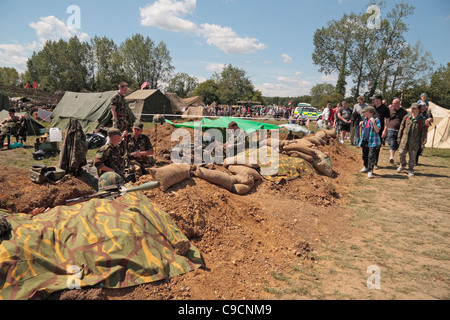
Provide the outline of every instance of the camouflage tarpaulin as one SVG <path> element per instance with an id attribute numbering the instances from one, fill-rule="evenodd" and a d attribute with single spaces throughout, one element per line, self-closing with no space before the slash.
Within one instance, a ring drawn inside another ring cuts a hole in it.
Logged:
<path id="1" fill-rule="evenodd" d="M 277 183 L 281 182 L 283 180 L 287 181 L 296 179 L 303 176 L 307 176 L 309 177 L 315 174 L 314 167 L 310 163 L 303 159 L 290 157 L 284 154 L 278 153 L 278 166 L 275 174 L 271 175 L 262 175 L 267 180 Z M 263 149 L 265 150 L 255 149 L 247 149 L 244 154 L 245 156 L 246 162 L 251 162 L 251 159 L 255 159 L 261 168 L 267 167 L 271 167 L 272 162 L 265 164 L 260 161 L 260 157 L 261 153 L 268 158 L 265 160 L 270 160 L 272 156 L 272 149 L 268 148 Z"/>
<path id="2" fill-rule="evenodd" d="M 179 240 L 187 239 L 172 221 L 169 215 L 158 208 L 143 195 L 136 193 L 130 193 L 113 200 L 93 199 L 87 202 L 70 206 L 61 206 L 33 218 L 25 214 L 10 214 L 3 212 L 13 229 L 6 236 L 0 237 L 0 299 L 43 299 L 54 292 L 67 289 L 89 287 L 122 288 L 165 279 L 185 273 L 205 265 L 198 249 L 192 246 L 186 256 L 180 256 L 175 253 L 174 245 Z"/>

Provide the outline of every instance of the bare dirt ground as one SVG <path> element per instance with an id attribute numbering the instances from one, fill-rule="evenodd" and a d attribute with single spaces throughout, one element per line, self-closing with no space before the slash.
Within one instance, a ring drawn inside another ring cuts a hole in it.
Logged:
<path id="1" fill-rule="evenodd" d="M 145 192 L 150 200 L 169 214 L 181 230 L 202 253 L 206 267 L 163 282 L 152 283 L 124 289 L 96 289 L 60 292 L 52 295 L 50 299 L 169 300 L 223 300 L 278 299 L 312 300 L 321 299 L 449 299 L 449 267 L 448 242 L 449 226 L 448 213 L 450 162 L 423 156 L 423 165 L 418 167 L 416 177 L 409 179 L 403 174 L 396 174 L 393 167 L 385 166 L 387 150 L 382 151 L 381 169 L 376 172 L 376 179 L 369 181 L 359 171 L 361 165 L 360 150 L 331 140 L 330 145 L 319 148 L 330 153 L 335 177 L 331 178 L 318 174 L 309 178 L 301 178 L 277 185 L 268 181 L 259 182 L 250 194 L 240 196 L 198 178 L 191 178 L 163 192 L 158 189 Z M 29 179 L 27 170 L 2 167 L 0 171 L 0 204 L 2 208 L 26 212 L 37 206 L 57 205 L 61 199 L 73 198 L 89 192 L 89 187 L 77 179 L 68 177 L 63 185 L 42 185 L 39 190 Z M 158 127 L 158 141 L 154 135 L 154 129 L 147 132 L 160 155 L 177 143 L 170 142 L 171 127 Z M 367 268 L 375 264 L 381 271 L 381 290 L 368 290 L 366 282 L 368 277 Z"/>

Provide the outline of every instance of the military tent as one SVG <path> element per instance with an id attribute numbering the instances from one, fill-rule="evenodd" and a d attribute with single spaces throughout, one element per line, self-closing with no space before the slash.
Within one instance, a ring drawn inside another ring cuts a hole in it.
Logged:
<path id="1" fill-rule="evenodd" d="M 183 103 L 184 103 L 189 107 L 195 107 L 204 106 L 206 105 L 200 96 L 193 96 L 195 97 L 186 98 L 182 99 Z"/>
<path id="2" fill-rule="evenodd" d="M 172 110 L 171 101 L 161 91 L 157 89 L 158 90 L 138 90 L 127 96 L 125 99 L 129 106 L 131 110 L 137 119 L 143 121 L 152 121 L 153 115 L 158 114 L 171 114 Z"/>
<path id="3" fill-rule="evenodd" d="M 39 136 L 40 134 L 40 129 L 45 128 L 43 125 L 38 122 L 28 113 L 16 113 L 16 116 L 26 116 L 27 130 L 27 135 L 30 136 Z M 4 110 L 0 111 L 0 121 L 1 121 L 6 118 L 9 118 L 9 114 L 7 110 Z"/>
<path id="4" fill-rule="evenodd" d="M 67 130 L 70 118 L 78 120 L 82 127 L 84 132 L 86 133 L 95 131 L 100 126 L 108 127 L 112 126 L 112 113 L 110 107 L 110 103 L 112 96 L 118 91 L 107 91 L 109 92 L 93 93 L 84 93 L 66 92 L 61 100 L 53 111 L 51 117 L 51 127 L 57 127 L 63 130 Z M 134 123 L 136 118 L 128 107 L 128 113 Z"/>
<path id="5" fill-rule="evenodd" d="M 428 129 L 427 143 L 426 146 L 427 148 L 431 148 L 450 149 L 450 114 L 447 114 L 442 120 L 437 123 L 434 123 L 433 126 Z"/>
<path id="6" fill-rule="evenodd" d="M 187 106 L 182 100 L 176 93 L 169 93 L 165 92 L 164 95 L 171 101 L 171 105 L 172 111 L 174 114 L 182 114 L 187 107 Z"/>
<path id="7" fill-rule="evenodd" d="M 9 97 L 4 94 L 0 92 L 0 111 L 4 110 L 8 110 L 11 106 L 10 102 Z"/>
<path id="8" fill-rule="evenodd" d="M 196 116 L 200 116 L 200 117 L 209 115 L 208 111 L 205 107 L 201 106 L 197 107 L 189 107 L 183 114 L 182 118 L 191 118 Z"/>

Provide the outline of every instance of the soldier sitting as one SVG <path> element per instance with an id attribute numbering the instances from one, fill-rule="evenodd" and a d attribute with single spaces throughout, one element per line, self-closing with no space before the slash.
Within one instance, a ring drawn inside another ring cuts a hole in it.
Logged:
<path id="1" fill-rule="evenodd" d="M 3 148 L 4 144 L 4 140 L 8 135 L 12 133 L 11 130 L 17 122 L 21 121 L 24 117 L 25 116 L 17 116 L 15 115 L 16 111 L 13 107 L 8 110 L 9 112 L 9 117 L 4 119 L 0 124 L 0 149 Z"/>
<path id="2" fill-rule="evenodd" d="M 146 167 L 152 166 L 153 162 L 153 158 L 151 157 L 154 153 L 154 151 L 150 140 L 148 136 L 142 133 L 143 129 L 143 124 L 139 123 L 139 121 L 136 121 L 133 126 L 132 129 L 133 134 L 123 141 L 126 143 L 126 148 L 129 159 L 129 166 L 130 172 L 134 173 L 138 176 L 141 176 L 147 174 Z"/>
<path id="3" fill-rule="evenodd" d="M 121 131 L 115 128 L 111 128 L 108 132 L 109 142 L 100 148 L 97 152 L 94 159 L 94 165 L 97 169 L 99 178 L 104 172 L 115 172 L 124 177 L 125 167 L 123 159 L 123 154 L 122 149 L 118 146 L 122 139 Z"/>

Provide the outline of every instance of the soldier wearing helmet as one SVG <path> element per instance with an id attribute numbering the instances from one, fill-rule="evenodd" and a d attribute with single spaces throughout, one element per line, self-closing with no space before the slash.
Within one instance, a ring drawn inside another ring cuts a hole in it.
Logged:
<path id="1" fill-rule="evenodd" d="M 123 154 L 122 149 L 118 146 L 123 137 L 123 133 L 122 135 L 119 129 L 111 128 L 108 132 L 109 142 L 100 148 L 97 152 L 94 159 L 94 165 L 98 171 L 98 175 L 101 176 L 105 172 L 116 172 L 115 167 L 124 175 L 125 169 L 123 158 Z"/>
<path id="2" fill-rule="evenodd" d="M 125 141 L 129 159 L 130 171 L 135 173 L 139 176 L 144 175 L 147 173 L 145 168 L 152 165 L 151 157 L 154 153 L 154 151 L 150 140 L 148 136 L 142 133 L 143 129 L 143 124 L 136 120 L 132 128 L 132 135 L 128 136 Z"/>

